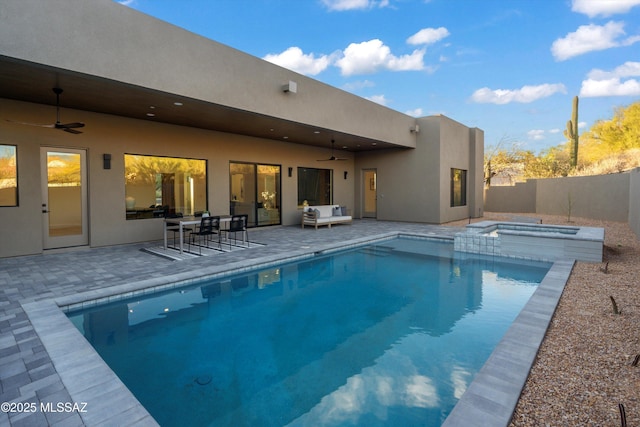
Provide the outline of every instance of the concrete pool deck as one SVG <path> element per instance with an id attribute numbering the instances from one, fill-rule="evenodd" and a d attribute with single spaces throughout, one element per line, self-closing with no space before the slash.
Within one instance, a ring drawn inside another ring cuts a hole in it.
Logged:
<path id="1" fill-rule="evenodd" d="M 170 281 L 183 280 L 195 274 L 208 275 L 246 266 L 328 249 L 353 240 L 364 240 L 387 234 L 406 233 L 453 238 L 459 227 L 435 226 L 420 224 L 359 220 L 352 224 L 317 230 L 283 227 L 249 230 L 250 239 L 267 245 L 253 249 L 182 261 L 171 261 L 140 251 L 146 244 L 141 244 L 73 251 L 34 256 L 0 259 L 0 402 L 34 404 L 37 411 L 0 412 L 0 424 L 13 426 L 34 425 L 57 425 L 72 426 L 109 424 L 128 425 L 149 425 L 152 419 L 106 366 L 76 331 L 75 335 L 64 326 L 67 317 L 56 306 L 74 303 L 79 299 L 96 299 L 146 286 L 159 286 Z M 507 353 L 499 357 L 492 355 L 501 370 L 493 372 L 489 362 L 478 375 L 486 377 L 484 382 L 473 383 L 449 422 L 454 426 L 457 419 L 467 419 L 464 412 L 500 415 L 507 426 L 519 394 L 518 384 L 524 384 L 530 367 L 515 361 L 515 357 L 533 360 L 573 263 L 566 261 L 555 265 L 554 271 L 547 276 L 549 288 L 543 287 L 537 299 L 530 301 L 501 344 Z M 41 411 L 53 402 L 87 404 L 84 411 Z M 484 387 L 497 383 L 492 400 Z M 514 327 L 518 325 L 526 331 L 524 339 Z M 508 355 L 509 364 L 500 359 Z"/>

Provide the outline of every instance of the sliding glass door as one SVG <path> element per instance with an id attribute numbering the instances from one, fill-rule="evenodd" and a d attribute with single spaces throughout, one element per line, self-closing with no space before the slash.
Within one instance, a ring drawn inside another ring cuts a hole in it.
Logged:
<path id="1" fill-rule="evenodd" d="M 275 225 L 281 223 L 280 199 L 281 165 L 272 165 L 237 162 L 230 162 L 230 215 L 248 214 L 248 226 L 256 226 Z"/>

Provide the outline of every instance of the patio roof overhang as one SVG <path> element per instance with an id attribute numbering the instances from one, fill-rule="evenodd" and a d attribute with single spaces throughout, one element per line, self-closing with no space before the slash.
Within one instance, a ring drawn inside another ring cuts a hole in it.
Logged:
<path id="1" fill-rule="evenodd" d="M 279 118 L 135 85 L 0 55 L 0 97 L 4 98 L 55 106 L 55 97 L 52 87 L 63 87 L 64 93 L 61 97 L 61 107 L 120 116 L 136 119 L 204 129 L 314 146 L 329 147 L 331 138 L 336 140 L 336 148 L 354 152 L 398 148 L 398 144 Z M 153 117 L 147 116 L 152 111 Z"/>

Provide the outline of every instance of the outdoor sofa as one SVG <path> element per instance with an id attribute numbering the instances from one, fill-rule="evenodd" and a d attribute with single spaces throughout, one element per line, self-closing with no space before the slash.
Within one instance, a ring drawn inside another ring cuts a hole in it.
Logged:
<path id="1" fill-rule="evenodd" d="M 303 208 L 302 217 L 302 229 L 305 225 L 310 226 L 314 226 L 316 229 L 320 226 L 326 225 L 330 228 L 332 224 L 349 223 L 352 221 L 352 216 L 347 215 L 346 208 L 338 205 L 320 205 L 318 206 L 308 206 Z"/>

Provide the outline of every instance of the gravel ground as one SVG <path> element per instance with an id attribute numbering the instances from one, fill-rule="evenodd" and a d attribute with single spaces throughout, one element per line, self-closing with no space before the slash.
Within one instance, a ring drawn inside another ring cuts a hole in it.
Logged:
<path id="1" fill-rule="evenodd" d="M 533 214 L 517 214 L 540 218 L 547 224 L 605 227 L 605 261 L 601 264 L 580 262 L 576 263 L 523 391 L 509 427 L 537 426 L 640 426 L 640 363 L 636 359 L 640 353 L 640 241 L 626 223 L 578 218 L 572 218 Z M 484 219 L 508 219 L 512 215 L 485 213 Z M 618 315 L 614 311 L 612 298 L 616 301 Z"/>

